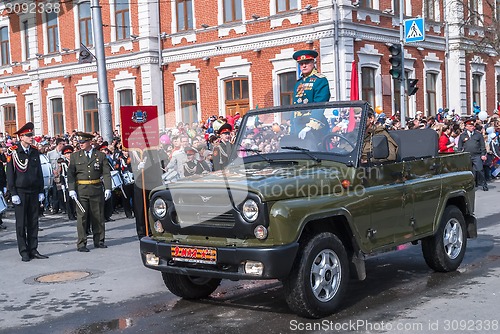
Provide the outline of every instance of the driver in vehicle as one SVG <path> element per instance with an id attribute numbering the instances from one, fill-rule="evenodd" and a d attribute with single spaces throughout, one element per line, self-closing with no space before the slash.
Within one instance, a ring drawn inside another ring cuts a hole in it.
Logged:
<path id="1" fill-rule="evenodd" d="M 387 130 L 383 125 L 376 123 L 376 118 L 374 112 L 370 109 L 367 114 L 367 120 L 364 139 L 363 144 L 363 148 L 361 158 L 361 163 L 368 163 L 368 161 L 374 161 L 371 157 L 372 147 L 372 140 L 374 135 L 383 135 L 387 138 L 389 147 L 389 154 L 387 159 L 381 160 L 377 160 L 377 162 L 390 161 L 395 161 L 397 156 L 398 146 L 394 139 L 390 135 Z"/>

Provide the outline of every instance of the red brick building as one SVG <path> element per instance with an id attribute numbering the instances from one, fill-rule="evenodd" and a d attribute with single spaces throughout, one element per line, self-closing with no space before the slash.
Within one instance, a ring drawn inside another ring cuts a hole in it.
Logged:
<path id="1" fill-rule="evenodd" d="M 107 70 L 107 80 L 113 126 L 119 126 L 119 106 L 124 105 L 158 105 L 160 112 L 160 127 L 172 127 L 178 122 L 192 122 L 203 120 L 214 114 L 221 115 L 244 113 L 250 109 L 290 103 L 296 74 L 296 65 L 291 56 L 298 49 L 315 49 L 319 52 L 318 69 L 329 78 L 332 99 L 349 99 L 351 62 L 356 60 L 360 82 L 360 96 L 389 115 L 399 109 L 399 83 L 388 74 L 390 69 L 388 45 L 399 43 L 399 0 L 366 0 L 360 1 L 336 0 L 217 0 L 209 1 L 187 0 L 100 0 Z M 0 3 L 0 131 L 11 132 L 28 120 L 36 123 L 36 132 L 54 135 L 75 129 L 90 131 L 99 130 L 97 71 L 96 64 L 78 64 L 81 42 L 94 53 L 90 2 L 66 0 L 62 1 L 21 1 L 13 0 Z M 463 115 L 471 113 L 474 101 L 491 114 L 500 99 L 500 60 L 495 50 L 485 47 L 478 50 L 473 41 L 481 38 L 487 30 L 454 0 L 405 1 L 405 18 L 425 17 L 425 41 L 405 44 L 405 71 L 408 78 L 418 79 L 418 92 L 406 100 L 406 115 L 411 118 L 419 109 L 427 115 L 435 115 L 439 108 L 448 107 Z M 477 11 L 485 17 L 499 15 L 500 9 L 486 6 L 488 1 L 482 1 Z"/>

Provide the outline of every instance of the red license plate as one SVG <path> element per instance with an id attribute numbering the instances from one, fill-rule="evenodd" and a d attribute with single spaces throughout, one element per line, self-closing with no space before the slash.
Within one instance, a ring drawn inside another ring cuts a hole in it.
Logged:
<path id="1" fill-rule="evenodd" d="M 215 264 L 217 259 L 217 250 L 214 248 L 185 246 L 177 245 L 173 246 L 172 244 L 171 249 L 171 255 L 173 260 L 188 262 L 210 264 Z"/>

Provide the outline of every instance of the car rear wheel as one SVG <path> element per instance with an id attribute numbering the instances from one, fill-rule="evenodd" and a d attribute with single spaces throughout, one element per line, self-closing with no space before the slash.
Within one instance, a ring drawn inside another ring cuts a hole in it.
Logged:
<path id="1" fill-rule="evenodd" d="M 441 221 L 435 234 L 422 240 L 422 249 L 424 258 L 428 266 L 432 269 L 439 272 L 448 272 L 456 270 L 462 262 L 465 253 L 467 242 L 466 224 L 462 212 L 455 206 L 448 206 L 444 212 Z"/>
<path id="2" fill-rule="evenodd" d="M 287 304 L 293 311 L 301 316 L 312 318 L 319 318 L 333 313 L 338 307 L 345 292 L 348 283 L 349 275 L 349 269 L 346 251 L 342 243 L 338 237 L 331 233 L 325 232 L 317 235 L 308 240 L 301 248 L 294 263 L 291 274 L 283 281 Z"/>
<path id="3" fill-rule="evenodd" d="M 177 296 L 187 299 L 199 299 L 207 297 L 213 292 L 215 291 L 220 284 L 221 279 L 207 278 L 205 277 L 182 275 L 162 272 L 163 281 L 168 289 Z"/>

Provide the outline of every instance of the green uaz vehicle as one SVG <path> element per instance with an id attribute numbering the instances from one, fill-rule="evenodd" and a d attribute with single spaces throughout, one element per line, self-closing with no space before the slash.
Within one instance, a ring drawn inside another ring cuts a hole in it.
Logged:
<path id="1" fill-rule="evenodd" d="M 149 217 L 153 235 L 141 240 L 141 256 L 146 267 L 161 271 L 166 286 L 175 295 L 189 299 L 206 298 L 218 287 L 222 279 L 277 279 L 282 280 L 288 306 L 300 316 L 316 318 L 331 314 L 339 307 L 350 278 L 362 279 L 366 277 L 364 255 L 390 250 L 405 243 L 421 244 L 425 261 L 433 270 L 447 272 L 456 270 L 462 262 L 468 238 L 476 238 L 477 230 L 474 209 L 475 187 L 469 154 L 438 155 L 438 139 L 435 130 L 425 129 L 390 132 L 399 146 L 396 161 L 385 161 L 388 155 L 388 142 L 385 136 L 374 136 L 370 162 L 362 163 L 360 159 L 365 133 L 367 114 L 371 107 L 363 101 L 352 102 L 334 102 L 254 110 L 245 115 L 240 126 L 231 163 L 225 170 L 187 178 L 152 191 Z M 302 140 L 293 128 L 296 114 L 325 115 L 327 132 L 309 131 Z"/>

